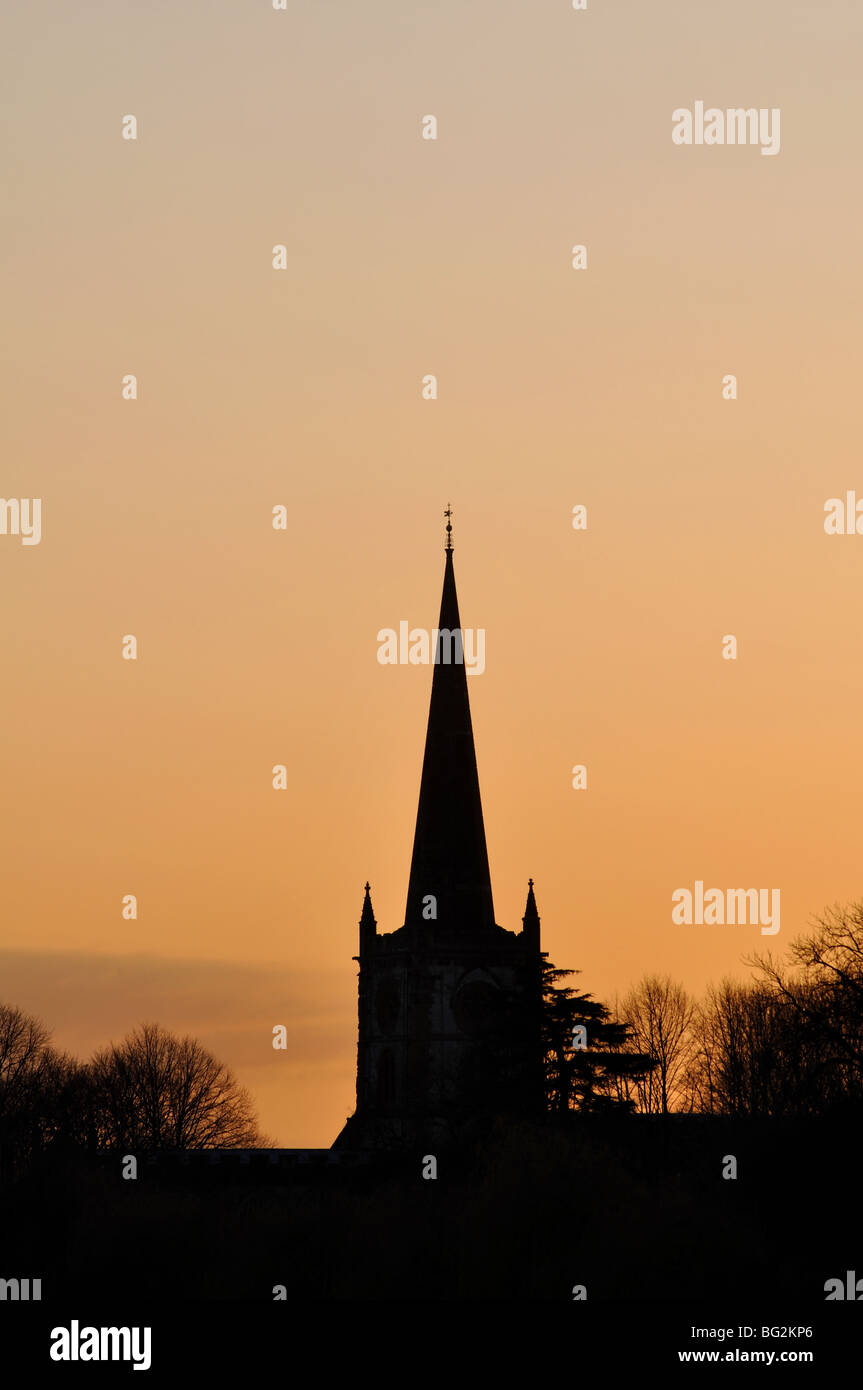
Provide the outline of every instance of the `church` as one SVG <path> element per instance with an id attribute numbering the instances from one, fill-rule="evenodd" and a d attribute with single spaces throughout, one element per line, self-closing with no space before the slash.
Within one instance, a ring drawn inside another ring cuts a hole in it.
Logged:
<path id="1" fill-rule="evenodd" d="M 540 923 L 531 879 L 520 932 L 509 931 L 496 924 L 464 660 L 451 660 L 452 641 L 443 649 L 443 637 L 461 629 L 453 561 L 452 528 L 448 512 L 445 567 L 416 824 L 403 925 L 391 932 L 379 932 L 367 882 L 359 927 L 357 1108 L 335 1141 L 333 1149 L 400 1150 L 454 1141 L 476 1117 L 538 1113 L 543 1109 L 542 962 Z"/>

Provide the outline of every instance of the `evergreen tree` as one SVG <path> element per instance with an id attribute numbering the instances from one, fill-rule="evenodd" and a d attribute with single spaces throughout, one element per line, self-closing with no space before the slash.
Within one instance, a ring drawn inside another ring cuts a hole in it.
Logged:
<path id="1" fill-rule="evenodd" d="M 627 1025 L 614 1019 L 607 1007 L 591 996 L 559 982 L 579 972 L 557 968 L 549 960 L 543 963 L 543 1049 L 548 1109 L 558 1113 L 574 1110 L 585 1113 L 613 1110 L 631 1112 L 635 1110 L 635 1101 L 630 1092 L 657 1064 L 650 1056 L 631 1050 L 631 1034 Z"/>

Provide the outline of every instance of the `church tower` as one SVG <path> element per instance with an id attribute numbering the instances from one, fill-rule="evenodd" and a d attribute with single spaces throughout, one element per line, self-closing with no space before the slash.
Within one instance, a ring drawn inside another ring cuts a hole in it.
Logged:
<path id="1" fill-rule="evenodd" d="M 453 563 L 452 528 L 448 519 L 442 601 L 434 651 L 432 687 L 404 924 L 392 933 L 379 933 L 367 882 L 359 926 L 357 1106 L 334 1145 L 352 1148 L 400 1148 L 446 1139 L 473 1115 L 538 1112 L 543 1104 L 540 925 L 531 879 L 521 933 L 503 930 L 495 920 Z"/>

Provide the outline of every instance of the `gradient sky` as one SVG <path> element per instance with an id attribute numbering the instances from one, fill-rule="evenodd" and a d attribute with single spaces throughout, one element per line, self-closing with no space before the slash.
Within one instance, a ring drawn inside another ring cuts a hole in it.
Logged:
<path id="1" fill-rule="evenodd" d="M 381 931 L 402 925 L 431 671 L 376 662 L 379 628 L 435 625 L 443 568 L 443 506 L 452 501 L 461 621 L 486 630 L 486 672 L 469 682 L 498 923 L 517 930 L 532 874 L 550 958 L 581 970 L 579 986 L 608 998 L 648 972 L 670 973 L 698 992 L 766 944 L 780 952 L 825 904 L 861 896 L 859 805 L 863 765 L 863 538 L 824 535 L 824 500 L 863 486 L 859 441 L 862 9 L 856 1 L 734 0 L 718 5 L 594 0 L 579 14 L 565 0 L 291 1 L 282 13 L 263 0 L 64 4 L 6 0 L 0 46 L 4 170 L 1 496 L 43 498 L 42 544 L 0 535 L 0 835 L 3 891 L 0 997 L 45 1017 L 59 1043 L 82 1056 L 146 1018 L 201 1037 L 254 1091 L 264 1129 L 283 1146 L 329 1145 L 354 1105 L 357 923 L 367 876 Z M 720 886 L 781 888 L 782 932 L 672 925 L 671 892 L 698 879 Z M 670 113 L 693 103 L 781 108 L 781 151 L 674 146 Z M 571 790 L 572 764 L 588 764 L 588 791 Z M 138 636 L 139 661 L 120 660 L 123 634 Z M 723 633 L 739 638 L 737 663 L 720 659 Z M 571 270 L 572 244 L 588 245 L 588 271 Z M 439 376 L 439 400 L 421 400 L 423 374 Z M 139 400 L 121 400 L 123 374 L 138 375 Z M 723 374 L 738 375 L 739 400 L 721 400 Z M 139 920 L 121 919 L 123 894 L 138 894 Z M 571 530 L 574 504 L 588 505 L 589 531 Z M 138 142 L 120 139 L 125 114 L 138 116 Z M 271 789 L 273 764 L 288 765 L 288 790 Z M 288 271 L 272 271 L 273 244 L 287 245 Z M 275 504 L 289 507 L 288 532 L 272 531 Z M 419 138 L 427 113 L 438 116 L 438 141 Z M 288 1052 L 271 1049 L 276 1023 L 288 1027 Z"/>

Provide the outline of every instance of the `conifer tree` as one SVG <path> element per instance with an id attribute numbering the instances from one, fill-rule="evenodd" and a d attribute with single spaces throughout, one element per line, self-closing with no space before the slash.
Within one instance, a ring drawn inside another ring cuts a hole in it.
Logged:
<path id="1" fill-rule="evenodd" d="M 647 1055 L 625 1049 L 632 1039 L 627 1025 L 614 1019 L 607 1007 L 591 996 L 559 982 L 579 972 L 558 968 L 548 960 L 543 965 L 543 1048 L 548 1109 L 558 1113 L 574 1110 L 587 1114 L 611 1110 L 631 1112 L 636 1108 L 630 1092 L 636 1082 L 644 1078 L 657 1063 Z"/>

